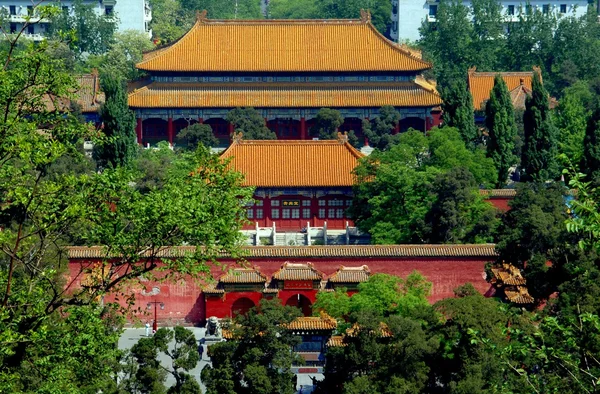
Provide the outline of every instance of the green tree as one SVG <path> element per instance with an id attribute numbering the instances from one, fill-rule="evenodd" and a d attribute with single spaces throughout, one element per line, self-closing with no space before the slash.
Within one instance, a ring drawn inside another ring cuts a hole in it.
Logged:
<path id="1" fill-rule="evenodd" d="M 362 160 L 355 171 L 357 178 L 354 188 L 354 197 L 349 213 L 360 229 L 371 234 L 373 242 L 382 244 L 391 243 L 426 243 L 430 236 L 431 223 L 427 223 L 426 218 L 437 196 L 429 192 L 436 176 L 457 167 L 465 167 L 472 173 L 478 185 L 490 184 L 495 179 L 495 171 L 491 159 L 486 158 L 483 150 L 470 151 L 465 146 L 457 129 L 446 127 L 441 129 L 433 129 L 427 137 L 422 132 L 410 131 L 399 135 L 398 143 L 388 151 L 374 153 Z M 471 209 L 462 205 L 461 209 Z"/>
<path id="2" fill-rule="evenodd" d="M 250 192 L 241 187 L 242 175 L 230 172 L 221 160 L 201 150 L 188 157 L 185 171 L 166 180 L 161 188 L 142 193 L 135 186 L 139 175 L 126 168 L 107 169 L 99 173 L 59 165 L 63 157 L 81 158 L 79 147 L 84 138 L 92 138 L 95 132 L 70 113 L 55 110 L 58 106 L 48 106 L 48 99 L 56 101 L 71 98 L 77 84 L 60 61 L 47 56 L 49 42 L 31 43 L 19 50 L 12 39 L 0 49 L 2 63 L 0 67 L 0 105 L 5 120 L 0 125 L 0 279 L 0 392 L 111 392 L 114 384 L 112 370 L 118 355 L 117 342 L 121 326 L 110 305 L 100 306 L 97 301 L 109 293 L 119 295 L 141 280 L 154 280 L 157 266 L 164 266 L 172 279 L 183 273 L 197 277 L 207 272 L 207 264 L 225 250 L 237 256 L 240 240 L 239 227 L 244 214 L 243 205 L 250 199 Z M 68 272 L 67 245 L 97 245 L 103 256 L 95 267 L 81 266 L 79 271 Z M 177 261 L 160 258 L 160 251 L 164 246 L 185 244 L 199 246 Z M 141 262 L 139 257 L 143 252 L 147 258 Z M 75 286 L 80 279 L 83 286 Z"/>
<path id="3" fill-rule="evenodd" d="M 129 165 L 134 158 L 138 149 L 135 134 L 135 118 L 133 112 L 129 109 L 127 101 L 127 96 L 123 81 L 110 75 L 103 75 L 101 79 L 101 87 L 105 95 L 105 102 L 98 111 L 103 124 L 103 132 L 107 139 L 95 144 L 93 156 L 100 168 L 123 166 Z"/>
<path id="4" fill-rule="evenodd" d="M 277 138 L 276 134 L 267 128 L 265 120 L 258 111 L 250 107 L 246 108 L 236 108 L 227 113 L 226 120 L 234 125 L 235 129 L 235 132 L 239 132 L 243 133 L 244 138 L 248 140 L 273 140 Z"/>
<path id="5" fill-rule="evenodd" d="M 476 65 L 480 70 L 501 70 L 500 59 L 504 51 L 504 44 L 505 24 L 502 12 L 503 8 L 500 2 L 493 0 L 472 0 L 473 30 L 472 32 L 473 38 L 470 50 L 473 54 L 473 61 L 472 65 Z M 489 44 L 493 41 L 493 45 Z"/>
<path id="6" fill-rule="evenodd" d="M 474 119 L 473 100 L 471 95 L 467 88 L 466 79 L 455 79 L 450 82 L 449 86 L 441 91 L 444 103 L 443 106 L 444 113 L 443 115 L 445 124 L 458 129 L 465 144 L 469 147 L 474 147 L 479 134 Z"/>
<path id="7" fill-rule="evenodd" d="M 443 87 L 450 86 L 450 81 L 461 79 L 467 69 L 475 64 L 473 60 L 472 41 L 474 37 L 469 8 L 459 1 L 453 0 L 440 1 L 438 5 L 435 24 L 424 21 L 420 29 L 421 37 L 419 44 L 423 48 L 425 57 L 435 65 L 434 72 L 439 85 Z"/>
<path id="8" fill-rule="evenodd" d="M 564 195 L 566 191 L 564 187 L 557 184 L 524 183 L 518 186 L 516 195 L 511 204 L 511 210 L 504 214 L 499 230 L 497 248 L 499 255 L 498 261 L 502 261 L 510 263 L 521 269 L 527 281 L 530 294 L 537 299 L 545 299 L 556 290 L 559 282 L 565 279 L 561 266 L 570 258 L 565 246 L 573 242 L 566 237 L 564 224 L 568 217 Z M 551 266 L 547 265 L 548 260 L 552 262 Z"/>
<path id="9" fill-rule="evenodd" d="M 435 197 L 430 209 L 426 216 L 425 220 L 429 227 L 428 236 L 428 242 L 435 243 L 473 243 L 492 242 L 495 231 L 498 224 L 494 207 L 483 199 L 473 176 L 468 170 L 462 167 L 458 167 L 437 175 L 431 186 L 431 192 Z"/>
<path id="10" fill-rule="evenodd" d="M 311 134 L 318 137 L 320 139 L 325 140 L 332 139 L 332 136 L 337 135 L 338 129 L 342 125 L 344 120 L 339 110 L 327 108 L 321 108 L 315 117 L 314 124 L 311 130 Z"/>
<path id="11" fill-rule="evenodd" d="M 379 32 L 383 34 L 387 34 L 391 21 L 390 17 L 392 9 L 391 2 L 383 0 L 346 0 L 342 1 L 328 0 L 316 1 L 318 8 L 318 14 L 320 18 L 331 19 L 355 19 L 359 17 L 361 10 L 369 10 L 372 22 Z"/>
<path id="12" fill-rule="evenodd" d="M 296 345 L 300 343 L 300 339 L 284 327 L 300 316 L 300 312 L 297 308 L 281 305 L 279 298 L 273 300 L 261 300 L 259 306 L 251 309 L 246 315 L 237 315 L 231 323 L 224 327 L 231 332 L 232 339 L 225 342 L 218 343 L 211 346 L 211 354 L 212 366 L 205 367 L 202 371 L 202 380 L 207 388 L 207 394 L 236 393 L 286 394 L 295 394 L 294 379 L 294 374 L 291 370 L 292 365 L 297 365 L 301 363 L 300 357 L 290 350 Z"/>
<path id="13" fill-rule="evenodd" d="M 142 60 L 144 51 L 149 51 L 154 47 L 147 34 L 143 32 L 130 30 L 120 33 L 115 33 L 114 40 L 110 45 L 109 49 L 101 60 L 100 69 L 102 75 L 111 75 L 118 79 L 125 80 L 136 80 L 143 76 L 143 73 L 134 66 Z"/>
<path id="14" fill-rule="evenodd" d="M 496 75 L 494 82 L 494 87 L 490 94 L 490 98 L 486 105 L 486 125 L 489 134 L 489 138 L 487 144 L 487 156 L 493 160 L 498 173 L 496 186 L 502 188 L 506 183 L 510 168 L 517 163 L 517 157 L 513 154 L 514 150 L 514 142 L 517 135 L 517 131 L 515 123 L 512 101 L 505 82 L 500 75 Z"/>
<path id="15" fill-rule="evenodd" d="M 398 140 L 398 136 L 392 134 L 400 120 L 400 114 L 393 106 L 384 106 L 379 109 L 379 115 L 371 121 L 367 120 L 363 120 L 363 132 L 368 139 L 370 145 L 380 150 L 387 150 Z"/>
<path id="16" fill-rule="evenodd" d="M 49 32 L 50 36 L 69 35 L 71 39 L 70 43 L 71 47 L 80 57 L 85 54 L 103 54 L 108 50 L 113 38 L 117 25 L 117 18 L 113 15 L 97 15 L 92 4 L 86 4 L 81 0 L 74 0 L 70 9 L 63 10 L 62 13 L 53 16 L 49 28 Z"/>
<path id="17" fill-rule="evenodd" d="M 261 13 L 260 2 L 259 0 L 180 0 L 181 5 L 183 10 L 190 12 L 190 13 L 195 16 L 196 11 L 207 10 L 209 18 L 216 19 L 260 19 L 264 17 Z"/>
<path id="18" fill-rule="evenodd" d="M 600 107 L 594 111 L 587 123 L 583 144 L 582 166 L 584 173 L 588 174 L 588 179 L 596 184 L 600 184 Z"/>
<path id="19" fill-rule="evenodd" d="M 585 108 L 584 104 L 578 96 L 574 94 L 570 94 L 567 89 L 565 96 L 561 100 L 555 114 L 555 122 L 559 132 L 558 145 L 558 150 L 560 154 L 564 154 L 572 163 L 578 163 L 583 159 L 584 145 L 584 140 L 586 132 L 587 120 L 590 116 L 590 112 Z"/>
<path id="20" fill-rule="evenodd" d="M 153 13 L 153 17 L 150 26 L 152 30 L 153 39 L 160 44 L 167 44 L 172 42 L 184 35 L 187 30 L 192 27 L 194 15 L 190 12 L 184 12 L 180 0 L 150 0 Z"/>
<path id="21" fill-rule="evenodd" d="M 552 121 L 549 106 L 549 96 L 542 84 L 540 74 L 535 71 L 532 86 L 532 95 L 526 99 L 526 110 L 524 116 L 524 123 L 525 139 L 522 153 L 521 166 L 524 173 L 522 177 L 525 180 L 544 181 L 556 178 L 558 174 L 557 151 L 557 130 Z"/>
<path id="22" fill-rule="evenodd" d="M 270 0 L 268 6 L 268 17 L 274 19 L 318 19 L 322 17 L 319 13 L 319 6 L 317 1 L 313 0 Z"/>
<path id="23" fill-rule="evenodd" d="M 159 328 L 151 338 L 142 338 L 131 348 L 131 355 L 134 360 L 131 368 L 119 384 L 130 393 L 156 393 L 160 392 L 172 394 L 190 394 L 202 392 L 198 383 L 189 371 L 196 367 L 200 359 L 197 343 L 193 332 L 181 326 L 177 326 L 173 329 L 167 328 Z M 175 385 L 167 390 L 164 383 L 168 373 L 175 379 Z M 167 356 L 170 360 L 170 367 L 163 366 L 158 358 L 161 353 Z"/>
<path id="24" fill-rule="evenodd" d="M 196 123 L 189 126 L 180 131 L 177 135 L 177 145 L 187 150 L 195 150 L 199 144 L 201 144 L 208 148 L 217 146 L 219 144 L 219 140 L 215 137 L 210 125 L 206 124 L 200 124 Z"/>

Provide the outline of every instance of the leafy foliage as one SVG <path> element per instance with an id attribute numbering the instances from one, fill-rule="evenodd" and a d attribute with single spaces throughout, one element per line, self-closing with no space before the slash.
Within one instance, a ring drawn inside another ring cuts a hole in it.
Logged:
<path id="1" fill-rule="evenodd" d="M 117 19 L 112 15 L 97 15 L 92 4 L 85 4 L 83 0 L 74 0 L 72 4 L 72 9 L 64 10 L 59 14 L 52 17 L 52 21 L 49 25 L 49 33 L 54 36 L 67 35 L 71 37 L 70 45 L 73 50 L 80 56 L 86 53 L 91 54 L 101 54 L 107 51 L 113 39 L 113 35 L 116 29 Z"/>
<path id="2" fill-rule="evenodd" d="M 260 305 L 252 309 L 245 315 L 237 315 L 231 323 L 225 329 L 230 330 L 233 339 L 212 345 L 210 349 L 212 362 L 212 366 L 205 367 L 202 371 L 202 380 L 207 388 L 207 394 L 236 393 L 285 394 L 291 394 L 295 393 L 294 375 L 291 371 L 291 365 L 301 365 L 301 358 L 289 350 L 301 341 L 284 327 L 300 315 L 300 311 L 296 307 L 282 306 L 279 299 L 273 300 L 261 300 Z"/>
<path id="3" fill-rule="evenodd" d="M 541 77 L 539 73 L 535 71 L 532 86 L 532 95 L 526 99 L 526 110 L 524 116 L 524 121 L 525 139 L 522 153 L 521 166 L 524 172 L 522 178 L 525 180 L 544 181 L 556 178 L 558 174 L 557 151 L 557 130 L 552 121 L 550 114 L 548 93 L 543 86 L 541 82 Z"/>
<path id="4" fill-rule="evenodd" d="M 384 106 L 379 109 L 379 115 L 371 121 L 367 120 L 363 120 L 363 133 L 367 138 L 370 145 L 382 151 L 390 149 L 391 146 L 396 143 L 398 139 L 398 135 L 392 135 L 400 119 L 400 114 L 393 106 Z"/>
<path id="5" fill-rule="evenodd" d="M 505 82 L 498 74 L 494 80 L 494 87 L 491 92 L 490 97 L 486 105 L 486 126 L 488 130 L 489 136 L 487 143 L 487 155 L 493 160 L 498 172 L 498 177 L 496 182 L 496 186 L 502 188 L 506 183 L 510 167 L 517 163 L 517 158 L 513 155 L 514 147 L 514 142 L 517 135 L 517 130 L 515 124 L 512 101 Z"/>
<path id="6" fill-rule="evenodd" d="M 186 150 L 196 150 L 200 144 L 208 148 L 216 146 L 219 144 L 219 139 L 215 137 L 210 125 L 197 123 L 189 126 L 180 131 L 177 135 L 177 139 L 176 139 L 178 147 L 181 147 Z"/>
<path id="7" fill-rule="evenodd" d="M 143 52 L 151 50 L 154 46 L 146 33 L 131 30 L 120 33 L 115 33 L 112 41 L 106 54 L 101 58 L 99 68 L 102 75 L 109 75 L 121 80 L 135 80 L 143 77 L 143 73 L 134 66 L 141 61 L 143 57 Z"/>
<path id="8" fill-rule="evenodd" d="M 490 184 L 495 177 L 495 171 L 491 160 L 486 158 L 482 150 L 471 151 L 466 148 L 457 130 L 452 128 L 433 129 L 428 137 L 417 131 L 411 131 L 398 135 L 399 142 L 388 151 L 375 153 L 364 159 L 356 169 L 357 181 L 354 187 L 354 197 L 349 212 L 360 229 L 370 233 L 375 243 L 416 243 L 431 242 L 439 236 L 432 234 L 432 224 L 429 220 L 437 220 L 442 217 L 437 214 L 429 214 L 435 201 L 439 198 L 443 188 L 433 188 L 434 181 L 438 175 L 457 167 L 466 167 L 473 175 L 475 182 L 470 183 L 471 189 L 466 193 L 473 193 L 478 189 L 477 184 Z M 472 228 L 476 228 L 479 221 L 489 217 L 478 199 L 468 199 L 474 205 L 462 204 L 456 205 L 465 214 L 464 218 L 469 217 Z M 473 242 L 478 238 L 467 230 L 457 242 Z M 472 216 L 476 212 L 480 213 Z"/>
<path id="9" fill-rule="evenodd" d="M 311 134 L 323 140 L 331 139 L 332 136 L 336 134 L 339 128 L 343 123 L 344 120 L 342 116 L 340 111 L 333 109 L 325 108 L 321 108 L 317 113 L 315 117 L 315 121 L 314 125 L 311 129 Z"/>
<path id="10" fill-rule="evenodd" d="M 93 156 L 100 168 L 123 166 L 129 165 L 134 158 L 138 150 L 135 134 L 135 118 L 133 112 L 128 108 L 127 96 L 123 81 L 112 76 L 108 75 L 104 75 L 101 80 L 101 87 L 105 94 L 105 103 L 100 107 L 99 114 L 103 123 L 103 129 L 106 139 L 97 142 L 94 147 Z"/>
<path id="11" fill-rule="evenodd" d="M 265 120 L 258 111 L 253 108 L 249 107 L 247 108 L 236 108 L 227 113 L 226 120 L 234 125 L 235 131 L 243 133 L 244 138 L 250 140 L 271 140 L 276 139 L 276 134 L 268 129 L 265 123 Z"/>
<path id="12" fill-rule="evenodd" d="M 465 144 L 471 148 L 475 147 L 478 136 L 478 131 L 474 121 L 473 99 L 467 88 L 466 79 L 456 79 L 451 82 L 449 87 L 441 91 L 443 101 L 444 119 L 445 125 L 458 129 Z"/>

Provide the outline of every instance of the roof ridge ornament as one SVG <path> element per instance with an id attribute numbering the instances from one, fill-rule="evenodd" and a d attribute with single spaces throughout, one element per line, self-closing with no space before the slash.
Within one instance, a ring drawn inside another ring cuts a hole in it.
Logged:
<path id="1" fill-rule="evenodd" d="M 344 144 L 348 142 L 348 137 L 347 132 L 343 132 L 343 133 L 338 131 L 337 134 L 337 138 L 340 143 L 340 144 Z"/>
<path id="2" fill-rule="evenodd" d="M 369 10 L 361 9 L 360 12 L 360 18 L 361 22 L 366 23 L 372 22 L 371 21 L 371 14 Z"/>
<path id="3" fill-rule="evenodd" d="M 196 21 L 200 23 L 204 23 L 208 20 L 207 15 L 207 11 L 206 9 L 201 11 L 196 11 Z"/>
<path id="4" fill-rule="evenodd" d="M 243 132 L 239 131 L 241 132 L 236 133 L 234 132 L 232 137 L 233 141 L 231 142 L 239 144 L 243 139 Z"/>

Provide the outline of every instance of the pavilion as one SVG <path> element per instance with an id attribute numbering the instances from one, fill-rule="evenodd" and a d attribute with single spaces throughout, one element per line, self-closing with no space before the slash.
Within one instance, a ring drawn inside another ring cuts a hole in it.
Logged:
<path id="1" fill-rule="evenodd" d="M 268 127 L 277 134 L 278 139 L 299 140 L 313 139 L 309 130 L 320 107 L 338 109 L 344 118 L 340 131 L 354 130 L 360 138 L 363 120 L 377 117 L 380 106 L 393 105 L 402 115 L 396 127 L 397 133 L 412 128 L 425 131 L 440 123 L 442 101 L 434 86 L 422 77 L 421 73 L 431 68 L 431 64 L 421 59 L 420 55 L 388 40 L 374 28 L 368 12 L 361 12 L 361 19 L 343 20 L 210 20 L 205 12 L 200 14 L 191 30 L 175 42 L 145 54 L 137 68 L 148 73 L 150 77 L 130 84 L 129 105 L 136 113 L 138 142 L 145 145 L 163 141 L 172 142 L 180 130 L 194 123 L 208 123 L 223 144 L 228 144 L 234 128 L 224 118 L 235 107 L 254 107 L 262 114 Z"/>

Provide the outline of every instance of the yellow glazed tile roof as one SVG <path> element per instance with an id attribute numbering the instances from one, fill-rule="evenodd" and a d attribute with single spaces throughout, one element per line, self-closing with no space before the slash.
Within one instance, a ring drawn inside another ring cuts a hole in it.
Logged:
<path id="1" fill-rule="evenodd" d="M 211 20 L 201 16 L 190 31 L 177 41 L 168 46 L 145 54 L 144 60 L 136 65 L 139 69 L 149 71 L 200 72 L 339 72 L 364 71 L 421 71 L 431 68 L 430 64 L 420 59 L 410 51 L 388 40 L 375 29 L 368 18 L 353 20 Z"/>
<path id="2" fill-rule="evenodd" d="M 515 90 L 515 92 L 512 96 L 513 102 L 513 106 L 523 104 L 524 110 L 524 99 L 515 89 L 523 85 L 526 91 L 531 91 L 533 75 L 534 71 L 522 72 L 477 72 L 473 68 L 469 70 L 468 79 L 469 89 L 472 95 L 474 108 L 476 110 L 485 110 L 485 101 L 489 100 L 490 92 L 494 85 L 494 78 L 499 73 L 507 85 L 509 92 Z"/>
<path id="3" fill-rule="evenodd" d="M 446 257 L 477 258 L 483 258 L 494 260 L 498 257 L 494 244 L 406 244 L 402 245 L 341 245 L 285 246 L 242 246 L 246 258 L 317 258 L 346 257 L 359 258 L 364 257 L 397 258 Z M 116 258 L 120 256 L 108 252 L 106 248 L 99 246 L 73 246 L 68 248 L 68 259 L 99 259 Z M 156 254 L 158 258 L 176 258 L 191 254 L 196 250 L 194 246 L 178 246 L 176 247 L 165 247 Z M 222 257 L 227 258 L 227 254 L 223 253 Z M 141 259 L 148 254 L 142 254 Z"/>
<path id="4" fill-rule="evenodd" d="M 364 156 L 344 140 L 322 140 L 318 141 L 306 140 L 296 141 L 274 140 L 244 140 L 234 139 L 233 143 L 222 155 L 223 159 L 231 158 L 230 168 L 245 175 L 244 185 L 259 187 L 314 187 L 329 186 L 348 187 L 353 185 L 354 181 L 352 170 L 358 165 L 358 159 Z"/>
<path id="5" fill-rule="evenodd" d="M 481 196 L 485 198 L 514 198 L 516 195 L 516 189 L 480 189 L 479 191 Z"/>
<path id="6" fill-rule="evenodd" d="M 275 272 L 272 277 L 273 279 L 282 280 L 323 280 L 323 273 L 314 268 L 313 263 L 291 263 L 287 262 L 282 265 L 280 269 Z"/>
<path id="7" fill-rule="evenodd" d="M 326 346 L 329 347 L 344 347 L 348 345 L 345 343 L 344 342 L 344 337 L 339 335 L 337 336 L 331 336 L 328 340 Z"/>
<path id="8" fill-rule="evenodd" d="M 505 291 L 506 298 L 511 302 L 519 304 L 531 304 L 535 302 L 535 299 L 528 293 L 528 289 L 524 286 L 515 286 L 517 287 L 506 288 Z"/>
<path id="9" fill-rule="evenodd" d="M 420 79 L 414 82 L 356 83 L 234 83 L 220 84 L 198 83 L 171 83 L 153 82 L 132 91 L 128 97 L 129 106 L 136 108 L 223 108 L 246 107 L 272 108 L 301 107 L 319 108 L 330 107 L 380 107 L 386 105 L 401 107 L 431 107 L 440 105 L 442 101 L 434 86 Z"/>
<path id="10" fill-rule="evenodd" d="M 219 278 L 219 282 L 224 283 L 230 284 L 245 283 L 265 283 L 267 280 L 266 276 L 260 272 L 257 268 L 237 268 L 231 270 L 223 275 Z"/>
<path id="11" fill-rule="evenodd" d="M 367 265 L 365 265 L 358 267 L 348 267 L 342 266 L 333 274 L 329 277 L 329 281 L 333 283 L 356 283 L 365 282 L 369 279 L 370 271 Z"/>
<path id="12" fill-rule="evenodd" d="M 337 321 L 333 318 L 327 314 L 323 314 L 318 317 L 299 317 L 286 326 L 287 330 L 300 331 L 325 330 L 335 330 L 337 327 Z"/>

